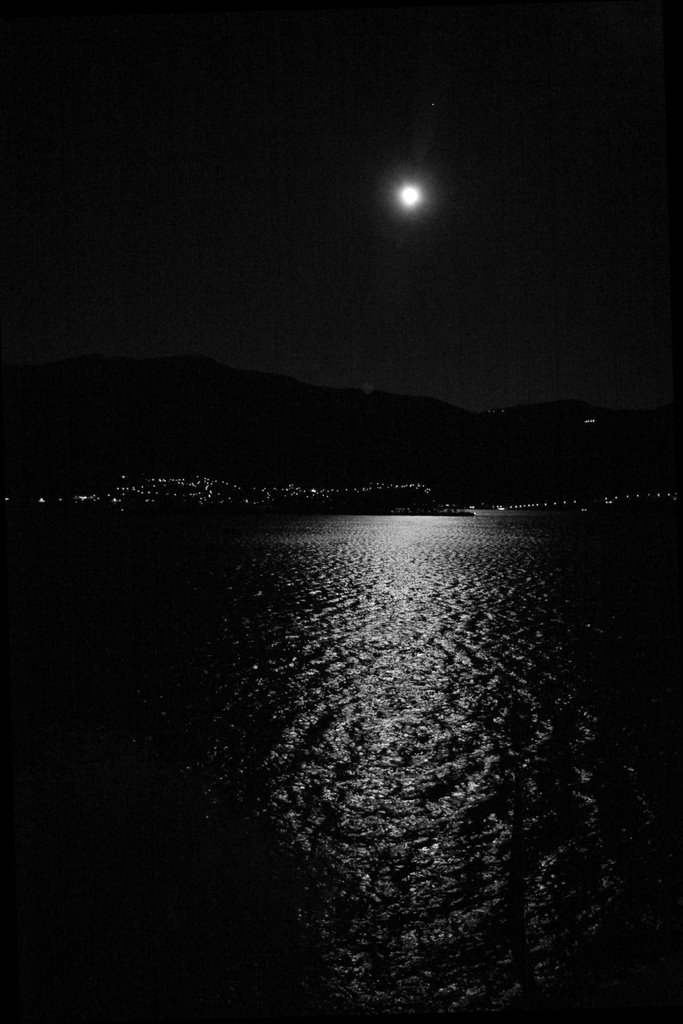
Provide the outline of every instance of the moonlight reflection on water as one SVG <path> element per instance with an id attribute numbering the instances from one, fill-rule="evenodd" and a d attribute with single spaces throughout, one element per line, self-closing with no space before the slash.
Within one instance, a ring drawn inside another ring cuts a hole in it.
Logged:
<path id="1" fill-rule="evenodd" d="M 315 870 L 319 889 L 311 923 L 324 947 L 329 1005 L 359 1012 L 450 1010 L 504 1006 L 520 996 L 528 1003 L 571 974 L 583 943 L 596 931 L 622 885 L 603 829 L 605 808 L 599 806 L 601 761 L 584 644 L 595 624 L 587 620 L 586 576 L 549 519 L 334 517 L 276 521 L 232 538 L 240 553 L 229 586 L 222 631 L 197 658 L 205 683 L 188 710 L 192 728 L 207 737 L 201 766 L 212 773 L 216 803 L 234 789 L 276 822 L 284 843 L 299 850 Z M 627 823 L 632 832 L 645 828 L 649 812 L 634 766 L 626 766 L 634 795 L 640 793 L 640 812 Z"/>

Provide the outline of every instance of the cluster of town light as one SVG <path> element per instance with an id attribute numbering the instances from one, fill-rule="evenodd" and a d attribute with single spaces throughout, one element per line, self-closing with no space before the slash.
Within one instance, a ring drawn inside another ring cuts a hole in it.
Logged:
<path id="1" fill-rule="evenodd" d="M 147 477 L 138 482 L 129 481 L 124 475 L 121 483 L 110 492 L 102 494 L 81 494 L 72 496 L 75 502 L 98 501 L 120 504 L 142 501 L 146 503 L 173 500 L 189 501 L 200 505 L 215 504 L 228 504 L 261 505 L 288 498 L 304 499 L 337 498 L 347 495 L 373 494 L 404 494 L 408 492 L 424 495 L 431 494 L 431 489 L 422 483 L 391 483 L 375 481 L 358 487 L 310 487 L 291 483 L 277 486 L 246 486 L 208 477 L 187 478 L 181 477 Z"/>
<path id="2" fill-rule="evenodd" d="M 73 495 L 71 500 L 76 503 L 99 502 L 121 505 L 142 500 L 146 503 L 173 500 L 191 501 L 200 505 L 217 504 L 262 506 L 271 502 L 288 498 L 305 499 L 327 498 L 331 499 L 354 495 L 369 494 L 398 497 L 416 496 L 425 497 L 431 494 L 431 488 L 421 483 L 399 483 L 373 482 L 357 487 L 314 487 L 291 484 L 267 487 L 246 486 L 206 477 L 191 478 L 175 477 L 148 477 L 137 483 L 121 483 L 112 492 L 79 494 Z M 576 507 L 586 511 L 588 507 L 647 500 L 677 500 L 677 492 L 665 491 L 639 491 L 623 495 L 608 495 L 598 498 L 579 498 L 469 507 L 492 507 L 502 510 L 569 509 Z M 45 497 L 39 497 L 33 501 L 46 505 Z"/>

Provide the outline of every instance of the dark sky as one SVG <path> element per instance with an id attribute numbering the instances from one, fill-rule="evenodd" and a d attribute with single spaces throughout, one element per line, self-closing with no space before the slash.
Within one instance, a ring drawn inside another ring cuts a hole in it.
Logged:
<path id="1" fill-rule="evenodd" d="M 4 208 L 3 359 L 12 362 L 39 362 L 92 352 L 139 357 L 198 351 L 235 367 L 283 373 L 312 383 L 431 395 L 471 409 L 569 397 L 621 408 L 659 405 L 672 399 L 662 13 L 659 4 L 610 2 L 249 12 L 222 14 L 5 18 L 1 58 L 6 121 L 4 152 L 9 200 Z M 419 211 L 400 211 L 394 189 L 408 178 L 422 185 L 426 201 Z"/>

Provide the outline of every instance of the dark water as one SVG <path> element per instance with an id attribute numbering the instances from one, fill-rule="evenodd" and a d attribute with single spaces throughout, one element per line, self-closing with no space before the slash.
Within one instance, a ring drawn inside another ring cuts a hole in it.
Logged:
<path id="1" fill-rule="evenodd" d="M 163 755 L 209 792 L 214 820 L 240 812 L 265 824 L 306 882 L 292 880 L 292 902 L 316 958 L 315 977 L 297 1011 L 376 1013 L 493 1009 L 510 1005 L 570 1005 L 577 990 L 681 943 L 681 725 L 675 524 L 668 515 L 482 515 L 475 518 L 401 517 L 269 517 L 196 520 L 114 517 L 89 525 L 20 523 L 12 579 L 18 688 L 17 739 L 27 737 L 42 712 L 49 720 L 64 706 L 152 733 Z M 227 890 L 194 847 L 200 879 L 187 884 L 218 915 Z M 263 916 L 258 935 L 278 930 L 277 898 L 263 905 L 254 879 L 249 913 Z M 193 954 L 217 993 L 223 955 L 201 955 Z M 110 766 L 98 803 L 118 801 L 119 761 Z M 271 954 L 274 973 L 282 953 L 286 937 Z M 189 996 L 185 1016 L 203 1015 Z M 298 954 L 290 952 L 287 970 L 296 973 Z M 62 803 L 73 803 L 73 793 L 62 788 Z M 248 1016 L 266 1012 L 244 1002 Z M 74 933 L 70 908 L 63 928 Z"/>
<path id="2" fill-rule="evenodd" d="M 190 762 L 210 778 L 216 806 L 237 790 L 246 803 L 274 821 L 284 844 L 296 849 L 315 872 L 317 890 L 308 917 L 324 951 L 323 983 L 327 1007 L 366 1013 L 502 1007 L 521 1000 L 529 1005 L 571 985 L 587 970 L 596 943 L 623 941 L 622 928 L 649 914 L 655 932 L 676 896 L 671 836 L 676 832 L 673 770 L 681 726 L 675 719 L 675 639 L 669 614 L 673 576 L 654 564 L 671 553 L 671 538 L 653 535 L 657 522 L 608 523 L 578 518 L 480 516 L 474 519 L 353 517 L 266 520 L 237 527 L 222 538 L 231 563 L 221 628 L 194 656 L 184 735 Z"/>

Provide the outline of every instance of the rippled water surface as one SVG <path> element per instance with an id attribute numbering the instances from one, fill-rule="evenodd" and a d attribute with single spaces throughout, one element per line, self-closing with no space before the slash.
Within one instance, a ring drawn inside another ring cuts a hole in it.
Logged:
<path id="1" fill-rule="evenodd" d="M 605 529 L 578 517 L 337 517 L 238 521 L 222 530 L 216 559 L 226 572 L 221 628 L 194 653 L 182 717 L 190 760 L 210 778 L 216 807 L 237 791 L 245 805 L 274 821 L 283 842 L 312 868 L 315 892 L 305 913 L 322 949 L 326 1008 L 364 1013 L 495 1008 L 569 984 L 604 927 L 650 913 L 670 898 L 671 867 L 661 819 L 671 795 L 663 779 L 658 789 L 653 761 L 679 740 L 653 736 L 665 726 L 671 683 L 671 638 L 652 602 L 671 603 L 644 547 L 652 524 Z"/>

